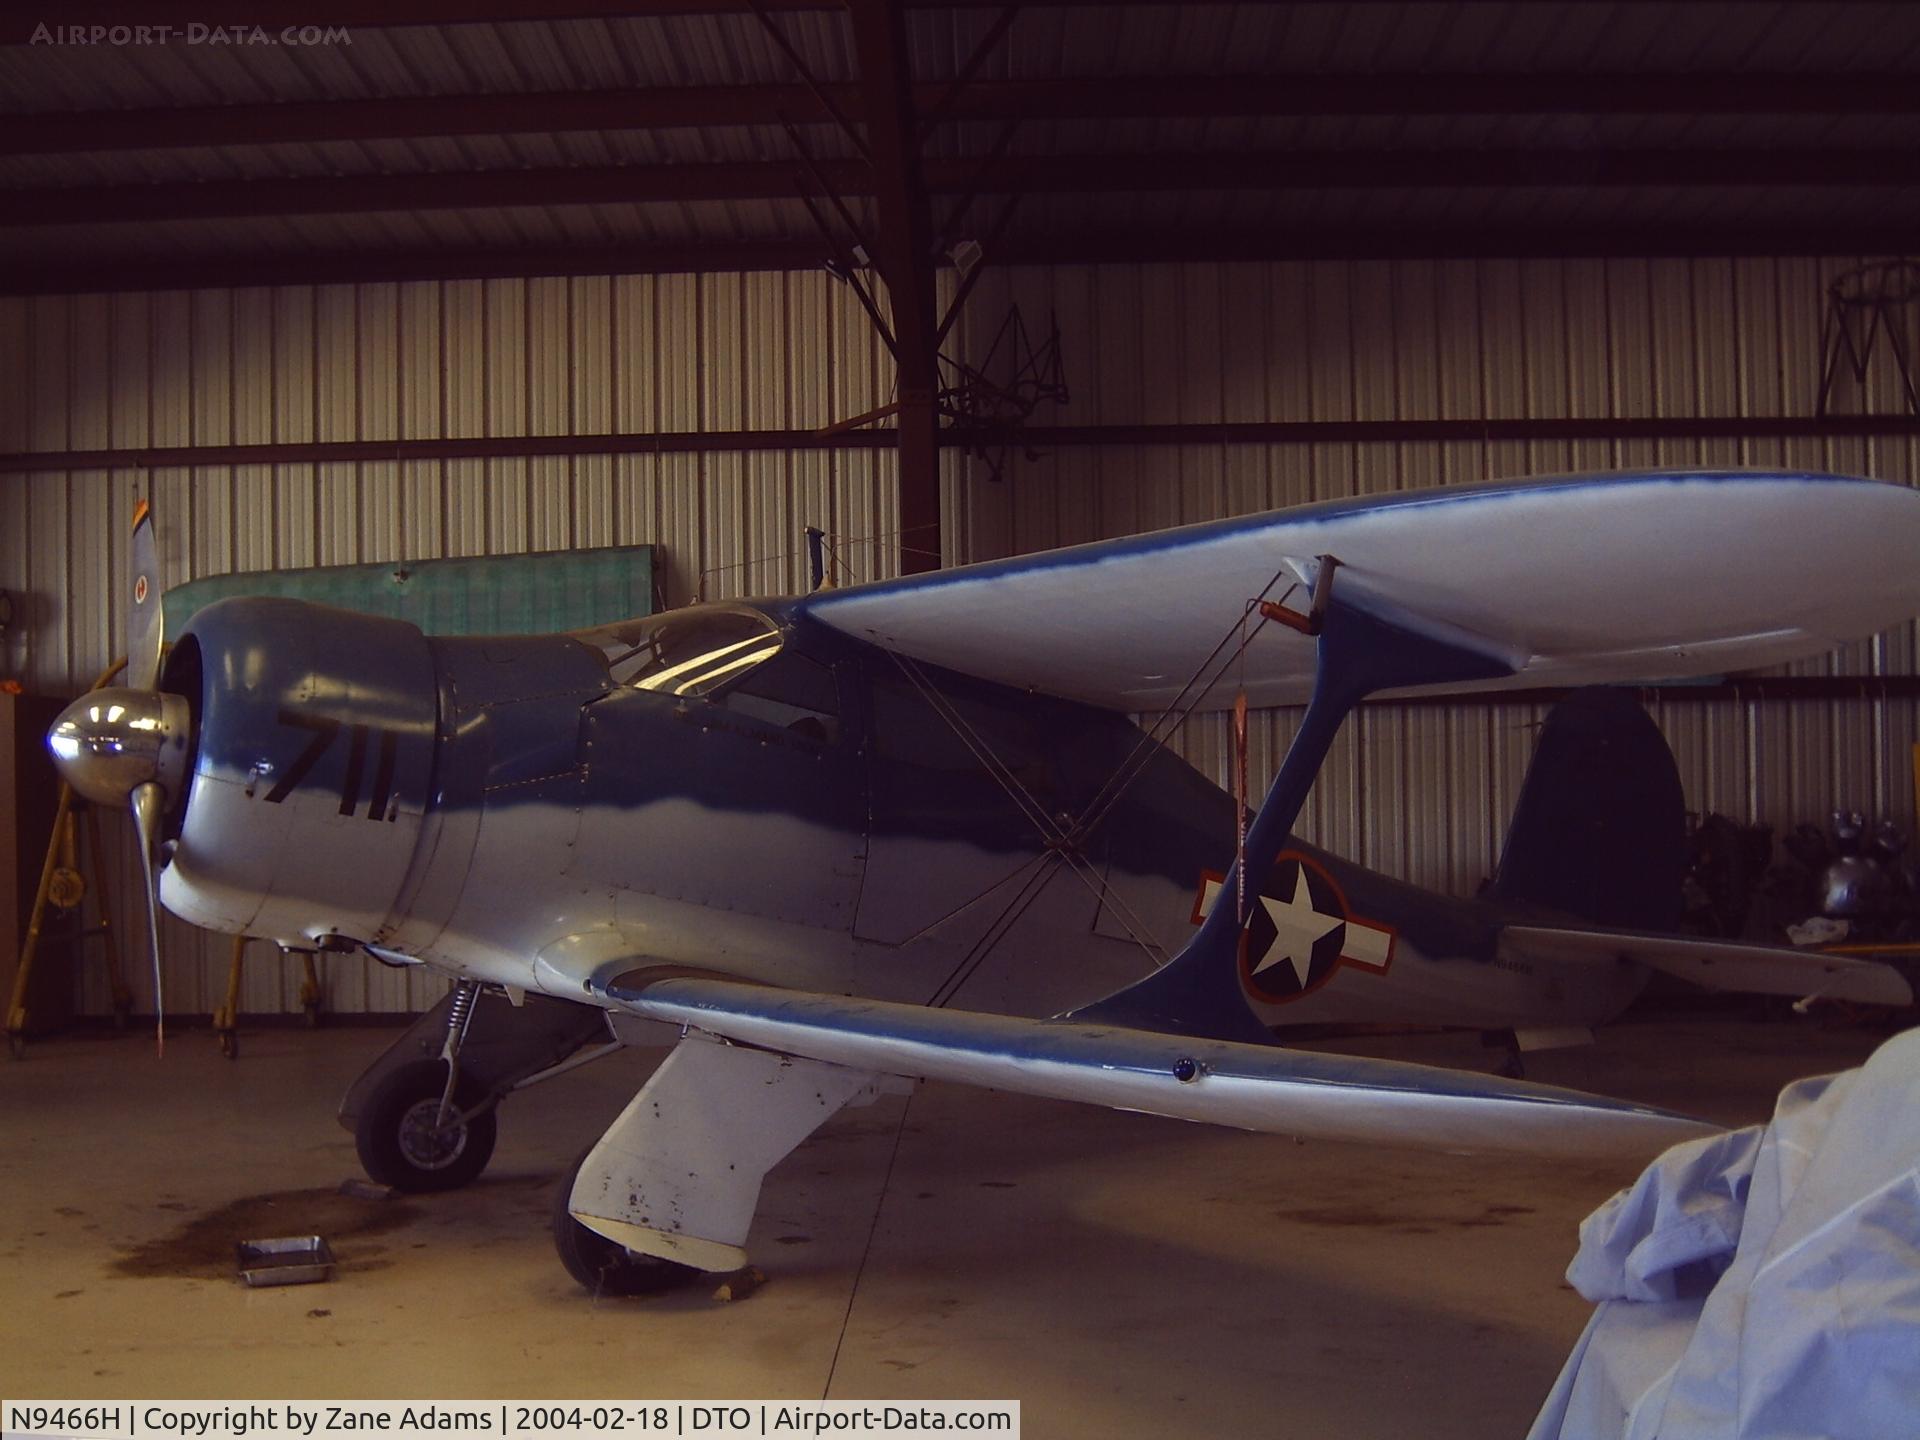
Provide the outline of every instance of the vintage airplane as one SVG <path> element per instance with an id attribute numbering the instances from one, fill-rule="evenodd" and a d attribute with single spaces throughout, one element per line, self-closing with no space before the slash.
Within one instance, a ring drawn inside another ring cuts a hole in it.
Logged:
<path id="1" fill-rule="evenodd" d="M 1652 1149 L 1700 1129 L 1682 1116 L 1512 1080 L 1276 1045 L 1279 1022 L 1374 1019 L 1524 1031 L 1589 1026 L 1620 1012 L 1656 968 L 1728 988 L 1911 1003 L 1897 972 L 1865 962 L 1678 937 L 1683 804 L 1671 754 L 1638 704 L 1614 691 L 1578 691 L 1545 725 L 1495 881 L 1480 898 L 1451 900 L 1369 872 L 1289 834 L 1343 717 L 1366 695 L 1699 676 L 1812 655 L 1920 614 L 1920 492 L 1875 482 L 1799 473 L 1678 472 L 1480 484 L 1318 504 L 791 599 L 700 605 L 576 635 L 435 639 L 404 623 L 279 599 L 229 599 L 199 611 L 160 662 L 150 518 L 137 522 L 131 683 L 76 700 L 48 737 L 63 775 L 96 802 L 130 806 L 150 858 L 150 901 L 210 928 L 438 967 L 455 977 L 440 1057 L 390 1069 L 361 1118 L 361 1154 L 377 1177 L 422 1190 L 462 1183 L 487 1163 L 502 1085 L 476 1084 L 460 1060 L 478 996 L 555 997 L 604 1010 L 609 1043 L 671 1043 L 673 1051 L 564 1184 L 555 1239 L 575 1278 L 600 1289 L 643 1289 L 672 1272 L 737 1268 L 765 1172 L 843 1105 L 912 1078 L 944 1079 L 1265 1131 L 1459 1148 Z M 1127 717 L 1309 701 L 1265 802 L 1252 814 Z"/>

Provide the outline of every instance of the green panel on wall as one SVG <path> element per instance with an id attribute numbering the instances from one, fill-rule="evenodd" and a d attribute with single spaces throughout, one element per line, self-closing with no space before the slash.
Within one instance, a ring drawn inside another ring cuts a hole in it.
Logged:
<path id="1" fill-rule="evenodd" d="M 652 612 L 653 585 L 652 546 L 642 545 L 514 555 L 380 563 L 211 576 L 174 587 L 163 596 L 166 635 L 175 637 L 198 610 L 214 601 L 243 594 L 289 597 L 405 620 L 434 635 L 532 634 L 581 629 Z"/>

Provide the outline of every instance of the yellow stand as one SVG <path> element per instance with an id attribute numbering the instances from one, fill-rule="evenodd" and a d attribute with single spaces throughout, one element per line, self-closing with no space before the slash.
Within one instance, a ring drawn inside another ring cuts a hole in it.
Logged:
<path id="1" fill-rule="evenodd" d="M 20 955 L 7 1012 L 7 1028 L 10 1051 L 17 1058 L 23 1054 L 29 1018 L 26 1003 L 30 977 L 48 904 L 64 910 L 81 905 L 87 884 L 77 865 L 77 829 L 80 821 L 88 817 L 85 809 L 75 810 L 72 790 L 63 780 L 58 789 L 55 816 Z M 87 825 L 90 857 L 99 893 L 99 923 L 94 929 L 104 937 L 111 995 L 117 1022 L 123 1023 L 131 1007 L 131 996 L 122 975 L 107 906 L 104 879 L 106 872 L 97 819 Z M 89 689 L 101 689 L 120 673 L 126 663 L 123 658 L 103 672 Z"/>
<path id="2" fill-rule="evenodd" d="M 225 1005 L 214 1013 L 213 1022 L 223 1055 L 230 1059 L 238 1058 L 237 1024 L 244 957 L 250 936 L 236 935 L 233 940 Z M 320 1012 L 321 992 L 312 951 L 302 951 L 304 971 L 300 999 L 309 1027 L 317 1026 Z"/>
<path id="3" fill-rule="evenodd" d="M 237 1032 L 237 1020 L 243 961 L 249 937 L 243 934 L 235 934 L 233 941 L 225 1005 L 214 1013 L 213 1026 L 217 1035 L 221 1052 L 226 1058 L 235 1059 L 238 1055 Z"/>

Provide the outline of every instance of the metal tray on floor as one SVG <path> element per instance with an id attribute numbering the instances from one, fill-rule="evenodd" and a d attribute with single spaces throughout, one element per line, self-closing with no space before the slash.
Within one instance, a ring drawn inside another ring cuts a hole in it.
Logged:
<path id="1" fill-rule="evenodd" d="M 262 1287 L 311 1283 L 329 1280 L 336 1260 L 328 1242 L 318 1235 L 241 1241 L 236 1245 L 239 1277 L 250 1287 Z"/>

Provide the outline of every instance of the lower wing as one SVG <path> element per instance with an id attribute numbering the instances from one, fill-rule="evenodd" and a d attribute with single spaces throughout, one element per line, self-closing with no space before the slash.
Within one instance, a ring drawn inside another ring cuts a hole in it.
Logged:
<path id="1" fill-rule="evenodd" d="M 1889 965 L 1845 956 L 1693 937 L 1598 929 L 1508 926 L 1500 933 L 1500 954 L 1567 961 L 1602 963 L 1628 961 L 1668 973 L 1712 989 L 1805 998 L 1827 998 L 1902 1007 L 1913 1004 L 1913 992 L 1907 981 Z"/>
<path id="2" fill-rule="evenodd" d="M 1100 1024 L 1028 1019 L 802 992 L 707 978 L 664 978 L 645 983 L 614 982 L 603 991 L 606 1003 L 639 1016 L 690 1027 L 739 1044 L 866 1073 L 951 1081 L 1269 1133 L 1458 1150 L 1496 1150 L 1569 1155 L 1646 1154 L 1714 1128 L 1678 1114 L 1553 1087 L 1413 1064 L 1232 1042 L 1202 1040 Z"/>

